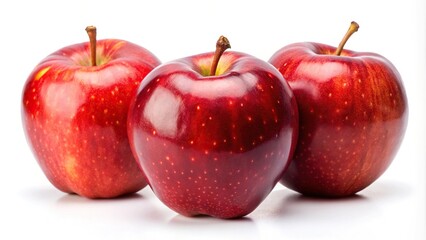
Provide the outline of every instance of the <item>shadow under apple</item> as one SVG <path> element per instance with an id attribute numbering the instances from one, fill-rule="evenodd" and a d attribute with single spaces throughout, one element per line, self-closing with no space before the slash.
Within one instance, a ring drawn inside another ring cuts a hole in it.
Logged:
<path id="1" fill-rule="evenodd" d="M 378 181 L 362 191 L 352 196 L 340 198 L 323 198 L 319 197 L 305 196 L 283 187 L 275 188 L 260 206 L 249 216 L 254 219 L 265 218 L 283 218 L 281 219 L 302 218 L 308 216 L 314 216 L 317 214 L 332 214 L 335 216 L 344 212 L 351 212 L 352 217 L 357 216 L 361 217 L 375 213 L 380 214 L 380 201 L 390 201 L 399 199 L 403 196 L 408 196 L 410 193 L 410 187 L 401 182 Z"/>
<path id="2" fill-rule="evenodd" d="M 188 217 L 180 215 L 175 215 L 168 223 L 171 233 L 174 238 L 180 239 L 180 237 L 187 239 L 200 239 L 200 236 L 190 234 L 195 231 L 203 234 L 203 239 L 223 239 L 225 235 L 227 239 L 259 239 L 260 236 L 254 220 L 249 217 L 245 217 L 236 219 L 220 219 L 204 215 L 192 217 Z"/>
<path id="3" fill-rule="evenodd" d="M 72 193 L 68 194 L 69 193 L 64 193 L 64 195 L 58 199 L 57 198 L 57 203 L 60 204 L 64 204 L 85 203 L 95 203 L 99 204 L 104 203 L 119 202 L 135 200 L 141 199 L 145 198 L 139 193 L 133 193 L 124 195 L 114 198 L 104 199 L 106 198 L 92 199 L 91 199 L 77 195 Z"/>

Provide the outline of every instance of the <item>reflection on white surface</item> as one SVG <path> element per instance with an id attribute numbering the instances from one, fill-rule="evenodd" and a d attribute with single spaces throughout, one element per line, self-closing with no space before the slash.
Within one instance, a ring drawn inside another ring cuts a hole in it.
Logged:
<path id="1" fill-rule="evenodd" d="M 58 236 L 63 236 L 68 239 L 102 236 L 103 239 L 239 239 L 297 239 L 301 236 L 305 239 L 356 239 L 363 236 L 370 236 L 374 239 L 381 239 L 381 233 L 375 230 L 387 228 L 391 235 L 399 239 L 414 239 L 414 231 L 412 236 L 400 232 L 398 228 L 388 228 L 388 226 L 397 226 L 403 219 L 394 218 L 394 214 L 404 214 L 408 217 L 416 218 L 416 211 L 409 211 L 406 207 L 413 203 L 411 196 L 415 194 L 414 190 L 402 183 L 382 181 L 374 184 L 360 194 L 350 198 L 338 199 L 319 199 L 305 197 L 278 185 L 258 208 L 245 218 L 233 220 L 222 220 L 205 216 L 189 218 L 178 214 L 169 209 L 158 200 L 150 189 L 146 188 L 138 193 L 117 199 L 105 200 L 91 200 L 74 195 L 64 194 L 51 187 L 29 189 L 19 193 L 21 206 L 26 206 L 17 210 L 15 218 L 10 221 L 16 229 L 18 222 L 29 227 L 28 231 L 18 231 L 15 236 L 20 237 L 28 236 L 30 230 L 38 236 L 44 235 L 48 240 Z M 31 227 L 33 221 L 42 221 L 44 227 Z M 390 207 L 396 208 L 393 213 L 386 210 Z"/>

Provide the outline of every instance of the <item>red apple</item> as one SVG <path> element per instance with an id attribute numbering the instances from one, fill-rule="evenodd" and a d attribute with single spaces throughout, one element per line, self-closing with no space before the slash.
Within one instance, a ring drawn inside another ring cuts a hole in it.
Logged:
<path id="1" fill-rule="evenodd" d="M 160 64 L 159 60 L 146 49 L 126 41 L 114 39 L 107 39 L 96 41 L 96 29 L 88 26 L 87 30 L 91 40 L 91 48 L 87 42 L 66 47 L 51 54 L 38 64 L 28 78 L 23 90 L 22 103 L 22 117 L 24 130 L 29 144 L 39 164 L 47 177 L 53 185 L 63 192 L 74 193 L 90 198 L 109 198 L 135 192 L 146 186 L 146 180 L 132 154 L 128 141 L 126 121 L 129 105 L 142 79 L 156 66 Z"/>
<path id="2" fill-rule="evenodd" d="M 300 115 L 300 132 L 299 139 L 293 159 L 281 182 L 289 188 L 307 195 L 330 197 L 339 197 L 352 195 L 372 184 L 388 168 L 399 148 L 406 129 L 408 113 L 408 108 L 406 95 L 400 75 L 391 62 L 378 54 L 343 50 L 343 46 L 351 34 L 358 30 L 358 25 L 353 21 L 347 34 L 338 48 L 318 43 L 297 43 L 286 46 L 275 53 L 269 61 L 281 72 L 290 85 L 296 97 Z"/>
<path id="3" fill-rule="evenodd" d="M 279 72 L 271 64 L 244 53 L 223 51 L 230 46 L 226 38 L 222 37 L 218 40 L 216 53 L 207 53 L 176 60 L 162 65 L 151 72 L 142 83 L 130 108 L 128 120 L 128 128 L 131 147 L 155 194 L 166 205 L 184 216 L 207 215 L 219 218 L 236 218 L 249 214 L 262 202 L 279 180 L 288 163 L 289 157 L 294 149 L 298 124 L 297 104 L 289 87 Z"/>

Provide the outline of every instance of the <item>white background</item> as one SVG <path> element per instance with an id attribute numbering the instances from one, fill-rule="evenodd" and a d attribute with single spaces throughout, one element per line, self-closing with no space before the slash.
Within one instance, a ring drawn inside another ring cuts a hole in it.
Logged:
<path id="1" fill-rule="evenodd" d="M 425 140 L 426 104 L 426 5 L 423 0 L 335 1 L 270 1 L 266 0 L 246 1 L 217 0 L 213 1 L 125 1 L 49 1 L 45 0 L 31 1 L 0 1 L 0 79 L 1 85 L 0 92 L 0 239 L 220 239 L 425 239 L 426 217 L 425 199 L 426 147 Z M 353 198 L 337 200 L 316 200 L 303 197 L 278 185 L 263 203 L 245 219 L 232 221 L 209 218 L 187 218 L 178 215 L 159 202 L 148 187 L 129 198 L 110 200 L 91 200 L 61 193 L 47 181 L 28 147 L 21 128 L 20 109 L 21 91 L 27 77 L 36 64 L 46 56 L 62 47 L 87 40 L 86 25 L 97 25 L 99 38 L 121 38 L 144 46 L 164 62 L 194 54 L 213 50 L 216 39 L 222 34 L 230 39 L 233 50 L 245 52 L 266 60 L 278 49 L 290 43 L 304 41 L 313 41 L 337 45 L 352 20 L 356 20 L 360 25 L 359 31 L 353 35 L 346 47 L 351 50 L 376 52 L 391 60 L 403 76 L 410 107 L 408 130 L 399 152 L 390 168 L 379 180 Z"/>

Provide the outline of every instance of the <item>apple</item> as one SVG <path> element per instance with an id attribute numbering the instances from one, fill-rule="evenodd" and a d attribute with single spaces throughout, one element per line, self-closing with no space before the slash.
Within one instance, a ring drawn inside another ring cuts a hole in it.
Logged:
<path id="1" fill-rule="evenodd" d="M 352 195 L 367 187 L 383 174 L 393 160 L 403 139 L 407 124 L 408 108 L 406 94 L 401 77 L 394 65 L 388 60 L 382 56 L 374 53 L 352 51 L 343 49 L 346 42 L 351 35 L 358 30 L 359 25 L 353 21 L 348 31 L 338 48 L 323 44 L 310 42 L 295 43 L 284 47 L 275 53 L 269 60 L 282 74 L 289 83 L 296 97 L 300 116 L 300 127 L 298 144 L 291 163 L 280 182 L 289 188 L 306 195 L 325 197 L 342 197 Z"/>
<path id="2" fill-rule="evenodd" d="M 134 158 L 130 148 L 127 133 L 127 115 L 130 102 L 143 78 L 155 67 L 161 63 L 151 52 L 142 47 L 127 41 L 115 39 L 107 39 L 96 41 L 96 28 L 91 26 L 86 29 L 90 39 L 90 45 L 86 42 L 65 47 L 49 55 L 37 65 L 28 78 L 23 89 L 22 98 L 22 114 L 23 128 L 30 146 L 41 168 L 48 179 L 56 188 L 67 193 L 74 193 L 89 198 L 110 198 L 138 191 L 147 185 L 146 180 Z"/>
<path id="3" fill-rule="evenodd" d="M 249 214 L 261 203 L 279 181 L 288 164 L 290 156 L 294 150 L 297 136 L 298 120 L 297 104 L 290 88 L 281 75 L 273 66 L 266 62 L 244 53 L 225 51 L 230 45 L 228 40 L 222 36 L 217 42 L 216 51 L 183 58 L 161 65 L 148 74 L 141 84 L 129 110 L 128 125 L 130 144 L 134 154 L 147 178 L 150 186 L 157 197 L 167 206 L 178 213 L 185 216 L 207 215 L 218 218 L 237 218 Z"/>

